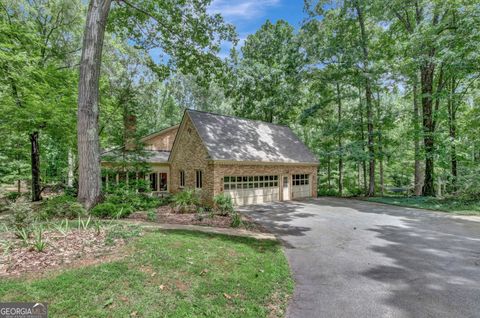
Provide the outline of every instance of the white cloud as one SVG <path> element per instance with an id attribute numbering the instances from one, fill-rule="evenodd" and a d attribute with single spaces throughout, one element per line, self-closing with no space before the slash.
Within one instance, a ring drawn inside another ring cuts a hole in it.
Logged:
<path id="1" fill-rule="evenodd" d="M 256 18 L 260 16 L 264 15 L 268 8 L 276 6 L 280 3 L 280 0 L 214 0 L 211 5 L 210 11 L 214 13 L 219 13 L 228 20 L 242 19 L 246 20 Z"/>

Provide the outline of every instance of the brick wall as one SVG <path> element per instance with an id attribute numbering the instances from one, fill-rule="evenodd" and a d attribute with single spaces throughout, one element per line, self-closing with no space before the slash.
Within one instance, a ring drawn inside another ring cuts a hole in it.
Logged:
<path id="1" fill-rule="evenodd" d="M 180 170 L 185 171 L 185 188 L 195 188 L 196 176 L 195 170 L 199 170 L 203 171 L 203 179 L 202 196 L 206 204 L 211 202 L 213 196 L 223 192 L 223 176 L 249 176 L 274 175 L 309 174 L 312 187 L 312 196 L 317 197 L 317 167 L 310 165 L 256 165 L 240 164 L 214 163 L 210 160 L 209 155 L 190 118 L 186 116 L 184 121 L 178 131 L 178 135 L 174 145 L 176 150 L 171 157 L 169 192 L 175 193 L 180 191 Z"/>
<path id="2" fill-rule="evenodd" d="M 175 148 L 177 151 L 172 154 L 170 174 L 171 182 L 171 187 L 170 191 L 173 193 L 180 191 L 180 182 L 179 178 L 181 170 L 185 171 L 185 188 L 195 188 L 196 174 L 195 170 L 201 170 L 203 173 L 203 181 L 202 194 L 209 202 L 213 196 L 213 165 L 209 163 L 208 153 L 194 126 L 187 115 L 179 130 L 178 137 L 175 143 Z"/>

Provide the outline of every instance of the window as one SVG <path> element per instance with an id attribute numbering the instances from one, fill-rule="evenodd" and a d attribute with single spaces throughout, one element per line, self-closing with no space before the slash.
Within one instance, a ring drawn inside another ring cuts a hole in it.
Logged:
<path id="1" fill-rule="evenodd" d="M 159 173 L 159 191 L 167 191 L 168 186 L 167 183 L 167 173 Z"/>
<path id="2" fill-rule="evenodd" d="M 180 171 L 179 179 L 180 179 L 179 183 L 181 188 L 185 187 L 185 171 L 181 170 Z"/>
<path id="3" fill-rule="evenodd" d="M 149 175 L 150 181 L 150 186 L 152 191 L 157 191 L 158 183 L 157 173 L 152 173 Z"/>
<path id="4" fill-rule="evenodd" d="M 202 172 L 201 170 L 196 170 L 196 188 L 202 188 L 203 183 L 203 179 Z"/>
<path id="5" fill-rule="evenodd" d="M 293 186 L 308 185 L 309 183 L 309 174 L 295 174 L 297 175 L 292 175 L 292 180 Z"/>
<path id="6" fill-rule="evenodd" d="M 263 188 L 278 187 L 278 176 L 226 176 L 223 178 L 224 188 L 225 190 L 242 189 Z"/>

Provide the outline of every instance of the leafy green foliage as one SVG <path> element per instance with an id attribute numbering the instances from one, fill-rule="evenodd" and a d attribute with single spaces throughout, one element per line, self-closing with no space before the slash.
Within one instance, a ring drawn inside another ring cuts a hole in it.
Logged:
<path id="1" fill-rule="evenodd" d="M 267 20 L 256 33 L 248 36 L 243 47 L 241 48 L 242 58 L 237 59 L 237 52 L 233 53 L 232 58 L 234 65 L 232 77 L 232 90 L 229 92 L 233 99 L 233 106 L 236 114 L 248 118 L 278 123 L 288 123 L 294 119 L 299 106 L 301 69 L 304 62 L 300 49 L 300 44 L 294 33 L 294 28 L 282 19 L 273 24 Z"/>
<path id="2" fill-rule="evenodd" d="M 152 209 L 147 211 L 147 220 L 151 222 L 155 222 L 156 221 L 158 217 L 157 215 L 157 211 L 154 209 Z"/>
<path id="3" fill-rule="evenodd" d="M 379 197 L 369 198 L 370 201 L 389 204 L 419 208 L 442 211 L 454 214 L 471 215 L 480 215 L 480 202 L 477 200 L 466 200 L 458 198 L 448 198 L 440 199 L 432 197 L 390 197 L 387 196 L 383 197 Z"/>
<path id="4" fill-rule="evenodd" d="M 234 212 L 231 215 L 231 222 L 230 226 L 234 228 L 236 228 L 240 227 L 243 224 L 240 213 Z"/>
<path id="5" fill-rule="evenodd" d="M 43 252 L 45 249 L 47 245 L 43 238 L 43 228 L 41 227 L 37 227 L 34 232 L 34 240 L 32 244 L 33 248 L 38 252 Z"/>
<path id="6" fill-rule="evenodd" d="M 214 207 L 219 214 L 223 216 L 226 216 L 231 214 L 234 213 L 234 209 L 232 200 L 230 196 L 223 193 L 216 195 L 213 199 L 214 203 Z"/>
<path id="7" fill-rule="evenodd" d="M 200 204 L 200 198 L 198 193 L 193 189 L 185 189 L 176 193 L 172 197 L 172 203 L 176 211 L 180 213 L 191 213 L 196 212 L 197 208 Z"/>
<path id="8" fill-rule="evenodd" d="M 9 211 L 11 215 L 8 222 L 8 227 L 14 231 L 21 230 L 26 230 L 28 234 L 31 231 L 30 228 L 34 221 L 33 214 L 30 204 L 21 202 L 13 203 L 9 206 Z"/>
<path id="9" fill-rule="evenodd" d="M 134 188 L 121 183 L 121 184 L 111 186 L 106 194 L 103 202 L 99 204 L 90 211 L 92 215 L 103 218 L 121 218 L 129 216 L 132 213 L 136 211 L 153 209 L 169 203 L 169 199 L 164 199 L 144 193 L 137 192 Z"/>
<path id="10" fill-rule="evenodd" d="M 94 208 L 90 210 L 90 214 L 97 217 L 102 218 L 111 218 L 116 219 L 125 217 L 129 216 L 133 211 L 134 213 L 134 208 L 126 204 L 116 204 L 108 201 L 96 205 Z"/>
<path id="11" fill-rule="evenodd" d="M 8 192 L 5 196 L 6 199 L 12 202 L 15 202 L 21 195 L 21 193 L 17 192 Z"/>
<path id="12" fill-rule="evenodd" d="M 0 138 L 5 141 L 0 144 L 0 157 L 5 164 L 0 167 L 0 181 L 9 183 L 13 181 L 29 179 L 29 144 L 28 135 L 34 132 L 40 132 L 41 169 L 47 169 L 50 173 L 44 174 L 46 178 L 53 174 L 58 177 L 66 166 L 66 150 L 72 146 L 75 133 L 76 70 L 71 67 L 74 63 L 82 22 L 80 1 L 7 1 L 2 3 L 2 14 L 0 18 L 0 42 L 3 49 L 0 55 L 0 66 L 4 75 L 0 79 L 0 94 L 2 98 L 2 110 L 4 114 L 0 127 Z"/>
<path id="13" fill-rule="evenodd" d="M 82 205 L 76 202 L 75 198 L 68 195 L 59 195 L 51 198 L 45 199 L 41 204 L 38 213 L 40 218 L 44 220 L 49 220 L 55 218 L 60 218 L 75 219 L 86 215 L 86 212 Z"/>

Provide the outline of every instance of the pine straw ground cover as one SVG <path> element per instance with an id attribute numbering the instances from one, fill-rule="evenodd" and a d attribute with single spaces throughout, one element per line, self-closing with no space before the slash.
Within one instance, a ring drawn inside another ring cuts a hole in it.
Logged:
<path id="1" fill-rule="evenodd" d="M 210 213 L 206 212 L 202 213 L 197 212 L 187 213 L 181 213 L 175 212 L 173 208 L 167 205 L 168 206 L 162 206 L 152 211 L 153 215 L 146 211 L 139 211 L 132 214 L 128 217 L 128 219 L 170 224 L 195 225 L 199 225 L 226 228 L 230 228 L 232 223 L 232 214 L 226 215 L 221 215 L 214 213 Z M 237 212 L 241 220 L 239 227 L 254 232 L 268 232 L 267 230 L 248 216 Z"/>
<path id="2" fill-rule="evenodd" d="M 55 270 L 62 267 L 74 267 L 101 262 L 106 259 L 112 259 L 118 256 L 117 251 L 131 238 L 141 235 L 140 228 L 132 226 L 114 224 L 83 228 L 74 227 L 75 223 L 70 223 L 70 227 L 59 227 L 55 230 L 52 226 L 47 230 L 41 232 L 41 243 L 45 245 L 40 252 L 36 246 L 38 239 L 34 233 L 30 234 L 28 238 L 19 238 L 12 232 L 3 232 L 0 236 L 0 278 L 24 275 L 34 276 L 44 272 Z"/>
<path id="3" fill-rule="evenodd" d="M 123 246 L 123 256 L 119 259 L 100 264 L 65 270 L 59 273 L 51 273 L 35 279 L 20 278 L 0 279 L 0 300 L 5 301 L 48 301 L 49 311 L 52 316 L 85 317 L 270 317 L 283 316 L 287 302 L 293 288 L 293 284 L 287 262 L 279 245 L 276 241 L 226 236 L 184 231 L 159 231 L 148 233 Z"/>

